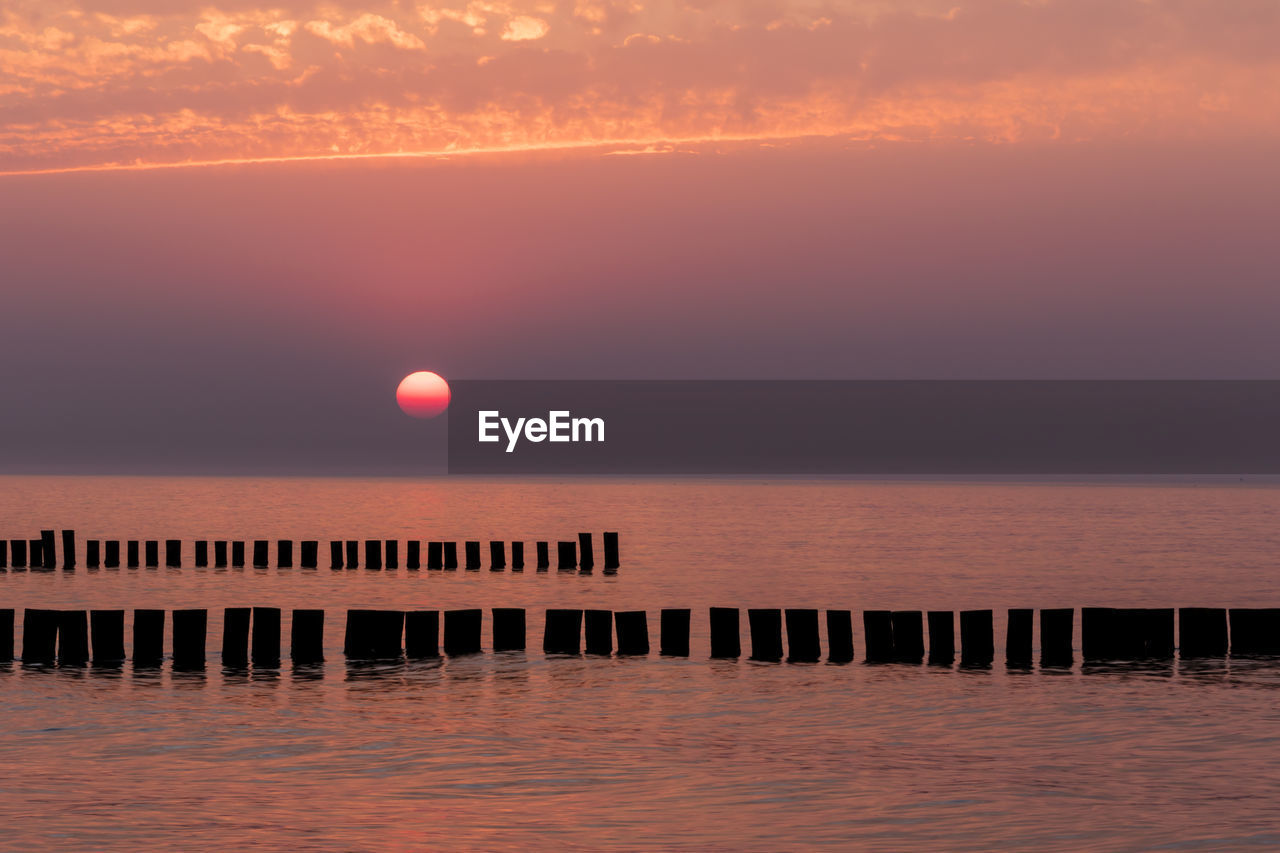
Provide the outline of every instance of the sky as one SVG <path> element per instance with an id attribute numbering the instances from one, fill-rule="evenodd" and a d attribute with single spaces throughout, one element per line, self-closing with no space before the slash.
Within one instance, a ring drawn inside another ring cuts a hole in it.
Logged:
<path id="1" fill-rule="evenodd" d="M 1280 242 L 1273 239 L 1280 188 L 1280 4 L 1247 0 L 981 0 L 977 2 L 718 2 L 357 3 L 20 0 L 0 8 L 0 387 L 0 472 L 418 473 L 439 462 L 442 424 L 407 419 L 393 403 L 398 379 L 421 368 L 460 378 L 1274 378 L 1280 361 Z"/>

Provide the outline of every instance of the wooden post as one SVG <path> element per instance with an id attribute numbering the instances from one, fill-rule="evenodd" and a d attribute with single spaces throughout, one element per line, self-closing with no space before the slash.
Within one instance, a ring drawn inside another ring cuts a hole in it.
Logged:
<path id="1" fill-rule="evenodd" d="M 45 562 L 43 544 L 42 539 L 33 539 L 28 541 L 28 559 L 29 567 L 33 570 L 42 570 Z"/>
<path id="2" fill-rule="evenodd" d="M 172 665 L 175 670 L 201 670 L 205 668 L 208 613 L 206 609 L 175 609 L 172 614 Z"/>
<path id="3" fill-rule="evenodd" d="M 159 544 L 158 540 L 144 540 L 145 568 L 159 568 Z"/>
<path id="4" fill-rule="evenodd" d="M 579 532 L 578 537 L 579 568 L 584 572 L 591 572 L 594 566 L 594 562 L 592 536 L 591 532 Z"/>
<path id="5" fill-rule="evenodd" d="M 348 610 L 344 641 L 344 655 L 352 659 L 398 659 L 402 653 L 401 639 L 405 624 L 405 615 L 404 611 L 380 610 Z"/>
<path id="6" fill-rule="evenodd" d="M 86 568 L 99 568 L 101 564 L 100 543 L 98 539 L 86 540 Z M 3 566 L 4 561 L 0 559 L 0 566 Z"/>
<path id="7" fill-rule="evenodd" d="M 1227 612 L 1225 608 L 1180 608 L 1178 613 L 1179 629 L 1179 656 L 1184 659 L 1206 657 L 1226 657 L 1228 647 Z"/>
<path id="8" fill-rule="evenodd" d="M 384 541 L 384 552 L 385 556 L 384 565 L 386 569 L 391 570 L 399 569 L 399 559 L 398 540 L 393 539 Z"/>
<path id="9" fill-rule="evenodd" d="M 291 621 L 291 659 L 295 665 L 300 665 L 320 663 L 324 661 L 324 644 L 323 640 L 324 622 L 324 609 L 293 609 Z"/>
<path id="10" fill-rule="evenodd" d="M 246 559 L 245 550 L 246 552 L 245 542 L 236 540 L 231 542 L 232 561 L 232 568 L 244 568 L 246 563 Z"/>
<path id="11" fill-rule="evenodd" d="M 1062 608 L 1060 609 L 1042 609 L 1040 613 L 1041 667 L 1070 667 L 1073 662 L 1073 634 L 1074 608 Z"/>
<path id="12" fill-rule="evenodd" d="M 921 611 L 892 611 L 891 618 L 895 661 L 918 663 L 924 659 L 923 620 Z"/>
<path id="13" fill-rule="evenodd" d="M 340 570 L 344 568 L 343 550 L 344 544 L 341 540 L 330 540 L 330 561 L 332 570 Z"/>
<path id="14" fill-rule="evenodd" d="M 469 571 L 479 570 L 481 566 L 480 555 L 480 541 L 467 541 L 464 543 L 465 551 L 465 569 Z"/>
<path id="15" fill-rule="evenodd" d="M 57 610 L 26 608 L 24 614 L 22 659 L 24 663 L 34 662 L 51 664 L 55 661 L 59 614 Z"/>
<path id="16" fill-rule="evenodd" d="M 293 568 L 293 541 L 288 539 L 279 539 L 277 542 L 277 568 Z"/>
<path id="17" fill-rule="evenodd" d="M 492 647 L 495 652 L 504 651 L 522 651 L 526 649 L 526 614 L 524 608 L 492 608 Z"/>
<path id="18" fill-rule="evenodd" d="M 269 544 L 268 540 L 254 540 L 252 554 L 252 564 L 254 568 L 263 569 L 269 567 Z"/>
<path id="19" fill-rule="evenodd" d="M 1168 660 L 1173 658 L 1175 646 L 1175 614 L 1173 608 L 1146 608 L 1143 614 L 1144 656 L 1151 659 Z"/>
<path id="20" fill-rule="evenodd" d="M 406 568 L 410 570 L 420 570 L 421 565 L 420 560 L 420 540 L 409 540 L 406 544 Z"/>
<path id="21" fill-rule="evenodd" d="M 216 568 L 226 568 L 228 564 L 228 542 L 225 540 L 219 540 L 214 542 L 214 564 Z"/>
<path id="22" fill-rule="evenodd" d="M 163 643 L 165 610 L 159 609 L 135 609 L 133 628 L 133 664 L 135 669 L 142 667 L 159 666 L 163 660 Z"/>
<path id="23" fill-rule="evenodd" d="M 1114 659 L 1116 655 L 1114 628 L 1115 612 L 1113 608 L 1084 607 L 1081 611 L 1082 658 L 1087 662 Z"/>
<path id="24" fill-rule="evenodd" d="M 478 653 L 481 651 L 481 633 L 482 611 L 478 609 L 445 610 L 444 619 L 444 650 L 446 655 L 453 656 Z"/>
<path id="25" fill-rule="evenodd" d="M 689 648 L 690 626 L 691 613 L 689 609 L 669 609 L 661 610 L 660 617 L 660 654 L 666 656 L 674 656 L 689 657 Z"/>
<path id="26" fill-rule="evenodd" d="M 345 568 L 349 570 L 359 568 L 359 551 L 360 543 L 356 540 L 347 540 L 345 543 Z"/>
<path id="27" fill-rule="evenodd" d="M 63 561 L 63 570 L 69 570 L 74 569 L 77 565 L 77 556 L 75 534 L 74 530 L 63 529 L 61 532 Z"/>
<path id="28" fill-rule="evenodd" d="M 1008 610 L 1008 619 L 1006 637 L 1006 666 L 1026 667 L 1031 665 L 1033 658 L 1033 626 L 1034 610 L 1030 608 L 1016 608 Z"/>
<path id="29" fill-rule="evenodd" d="M 955 636 L 954 613 L 950 611 L 928 611 L 927 618 L 929 639 L 928 662 L 932 665 L 952 666 L 955 656 Z"/>
<path id="30" fill-rule="evenodd" d="M 1260 608 L 1231 608 L 1229 612 L 1230 638 L 1230 652 L 1232 656 L 1263 655 L 1273 655 L 1280 654 L 1280 609 Z"/>
<path id="31" fill-rule="evenodd" d="M 583 611 L 579 609 L 547 609 L 545 615 L 544 639 L 543 648 L 545 654 L 568 654 L 575 655 L 580 653 Z"/>
<path id="32" fill-rule="evenodd" d="M 118 568 L 120 565 L 120 544 L 118 540 L 107 540 L 105 545 L 104 568 Z"/>
<path id="33" fill-rule="evenodd" d="M 444 570 L 456 570 L 459 564 L 458 559 L 456 542 L 450 541 L 443 542 L 444 558 Z"/>
<path id="34" fill-rule="evenodd" d="M 1146 625 L 1147 619 L 1145 609 L 1137 608 L 1118 608 L 1113 611 L 1113 634 L 1115 642 L 1115 657 L 1124 660 L 1138 660 L 1146 657 Z"/>
<path id="35" fill-rule="evenodd" d="M 126 562 L 127 568 L 136 568 L 140 567 L 139 547 L 140 544 L 138 540 L 128 540 L 126 543 Z"/>
<path id="36" fill-rule="evenodd" d="M 604 563 L 604 571 L 609 572 L 616 571 L 619 567 L 618 533 L 607 531 L 603 533 Z"/>
<path id="37" fill-rule="evenodd" d="M 10 608 L 0 609 L 0 663 L 8 663 L 14 659 L 14 610 Z"/>
<path id="38" fill-rule="evenodd" d="M 854 661 L 854 651 L 852 621 L 851 610 L 838 609 L 826 611 L 826 625 L 828 641 L 828 650 L 827 661 L 833 663 L 848 663 Z"/>
<path id="39" fill-rule="evenodd" d="M 405 614 L 405 653 L 407 657 L 417 659 L 439 657 L 439 611 L 410 611 Z"/>
<path id="40" fill-rule="evenodd" d="M 818 662 L 821 658 L 821 648 L 819 630 L 818 609 L 797 609 L 789 608 L 784 611 L 788 652 L 787 658 L 789 662 Z"/>
<path id="41" fill-rule="evenodd" d="M 28 557 L 26 540 L 11 540 L 11 567 L 15 569 L 24 570 L 27 568 Z"/>
<path id="42" fill-rule="evenodd" d="M 208 566 L 208 544 L 207 540 L 196 540 L 194 547 L 194 563 L 196 568 L 204 568 Z"/>
<path id="43" fill-rule="evenodd" d="M 994 661 L 994 639 L 993 614 L 991 610 L 967 610 L 960 613 L 961 647 L 961 666 L 984 667 L 988 666 Z"/>
<path id="44" fill-rule="evenodd" d="M 512 557 L 511 562 L 511 568 L 513 572 L 522 572 L 524 568 L 524 545 L 523 541 L 513 541 L 511 544 Z"/>
<path id="45" fill-rule="evenodd" d="M 368 570 L 382 570 L 382 544 L 381 540 L 373 539 L 365 540 L 364 554 L 365 568 Z"/>
<path id="46" fill-rule="evenodd" d="M 547 571 L 549 568 L 549 544 L 545 541 L 535 541 L 536 559 L 536 571 Z"/>
<path id="47" fill-rule="evenodd" d="M 501 571 L 506 568 L 505 543 L 501 541 L 490 541 L 489 545 L 490 555 L 491 571 Z"/>
<path id="48" fill-rule="evenodd" d="M 81 666 L 89 663 L 89 638 L 87 613 L 83 610 L 64 610 L 59 613 L 58 622 L 57 660 L 60 666 Z"/>
<path id="49" fill-rule="evenodd" d="M 303 540 L 300 544 L 300 564 L 303 569 L 318 569 L 318 548 L 319 542 L 315 540 Z"/>
<path id="50" fill-rule="evenodd" d="M 572 570 L 577 568 L 577 564 L 576 543 L 572 541 L 559 541 L 557 544 L 558 563 L 557 570 Z"/>
<path id="51" fill-rule="evenodd" d="M 585 653 L 592 655 L 611 655 L 613 651 L 613 615 L 611 610 L 588 609 L 584 611 Z"/>
<path id="52" fill-rule="evenodd" d="M 181 540 L 166 540 L 165 547 L 165 561 L 166 567 L 173 568 L 177 568 L 181 567 Z"/>
<path id="53" fill-rule="evenodd" d="M 0 540 L 0 569 L 8 569 L 8 540 Z"/>
<path id="54" fill-rule="evenodd" d="M 638 656 L 649 655 L 650 647 L 647 629 L 647 615 L 645 611 L 640 611 L 621 611 L 614 614 L 614 619 L 617 641 L 617 654 L 621 656 L 625 655 Z"/>
<path id="55" fill-rule="evenodd" d="M 224 621 L 221 656 L 223 667 L 238 668 L 247 666 L 249 657 L 248 651 L 251 609 L 243 607 L 230 607 L 224 609 Z"/>
<path id="56" fill-rule="evenodd" d="M 863 612 L 864 634 L 864 639 L 866 646 L 866 661 L 880 663 L 894 660 L 893 641 L 893 629 L 892 616 L 891 611 L 873 610 Z"/>
<path id="57" fill-rule="evenodd" d="M 92 645 L 92 661 L 95 666 L 112 666 L 120 664 L 126 659 L 124 640 L 124 610 L 92 610 L 89 615 Z"/>
<path id="58" fill-rule="evenodd" d="M 55 530 L 42 530 L 41 535 L 42 567 L 45 569 L 52 569 L 56 568 L 55 538 Z"/>
<path id="59" fill-rule="evenodd" d="M 441 570 L 443 567 L 443 542 L 435 541 L 429 541 L 427 551 L 427 566 L 428 570 Z"/>
<path id="60" fill-rule="evenodd" d="M 762 661 L 780 661 L 783 655 L 782 640 L 782 622 L 781 611 L 777 609 L 748 609 L 749 630 L 751 637 L 751 660 Z"/>
<path id="61" fill-rule="evenodd" d="M 710 607 L 709 612 L 711 658 L 737 658 L 741 656 L 740 628 L 740 617 L 738 608 L 718 607 Z"/>

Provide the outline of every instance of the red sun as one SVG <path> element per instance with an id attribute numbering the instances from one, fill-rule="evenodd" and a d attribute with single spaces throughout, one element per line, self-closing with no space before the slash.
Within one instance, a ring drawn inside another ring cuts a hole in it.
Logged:
<path id="1" fill-rule="evenodd" d="M 410 374 L 401 381 L 396 392 L 397 403 L 406 414 L 416 418 L 434 418 L 446 410 L 451 398 L 451 391 L 446 381 L 439 374 L 429 371 L 419 371 Z"/>

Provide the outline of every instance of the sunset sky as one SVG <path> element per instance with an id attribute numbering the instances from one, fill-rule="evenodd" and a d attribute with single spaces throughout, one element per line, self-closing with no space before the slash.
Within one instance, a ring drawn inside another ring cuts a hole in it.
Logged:
<path id="1" fill-rule="evenodd" d="M 302 3 L 20 0 L 0 8 L 0 385 L 8 415 L 0 421 L 0 471 L 99 470 L 402 471 L 404 457 L 424 457 L 440 426 L 407 419 L 394 404 L 396 382 L 417 368 L 465 378 L 574 377 L 1276 377 L 1280 363 L 1280 250 L 1275 235 L 1280 189 L 1280 5 L 1270 0 L 1046 0 L 787 2 Z"/>

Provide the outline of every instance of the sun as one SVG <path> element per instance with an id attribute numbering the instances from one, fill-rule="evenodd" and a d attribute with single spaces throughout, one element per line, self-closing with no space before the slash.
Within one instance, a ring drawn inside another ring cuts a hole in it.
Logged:
<path id="1" fill-rule="evenodd" d="M 451 392 L 448 384 L 443 377 L 432 371 L 420 371 L 409 374 L 401 381 L 396 391 L 396 400 L 401 409 L 412 417 L 425 419 L 434 418 L 446 410 L 451 398 Z"/>

